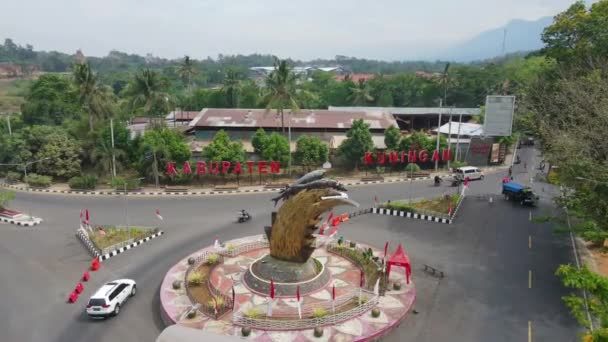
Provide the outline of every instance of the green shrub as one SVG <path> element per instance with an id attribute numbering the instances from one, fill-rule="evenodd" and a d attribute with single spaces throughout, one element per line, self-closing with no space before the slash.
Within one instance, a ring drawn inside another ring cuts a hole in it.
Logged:
<path id="1" fill-rule="evenodd" d="M 361 303 L 362 305 L 366 303 L 369 299 L 368 297 L 364 296 L 362 296 L 361 299 Z"/>
<path id="2" fill-rule="evenodd" d="M 203 284 L 205 278 L 203 274 L 200 272 L 193 272 L 188 275 L 188 284 L 192 286 L 198 286 Z"/>
<path id="3" fill-rule="evenodd" d="M 453 161 L 450 166 L 454 169 L 466 166 L 468 165 L 468 163 L 464 161 Z"/>
<path id="4" fill-rule="evenodd" d="M 212 299 L 208 301 L 208 305 L 212 307 L 213 309 L 215 306 L 215 302 L 217 302 L 218 309 L 219 308 L 223 308 L 225 303 L 224 304 L 224 299 L 221 297 L 214 297 L 215 299 L 215 301 Z"/>
<path id="5" fill-rule="evenodd" d="M 82 189 L 91 190 L 96 188 L 97 182 L 97 177 L 88 175 L 83 175 L 85 176 L 80 176 L 72 177 L 69 181 L 69 185 L 71 189 Z"/>
<path id="6" fill-rule="evenodd" d="M 260 311 L 254 308 L 249 308 L 244 313 L 246 317 L 254 319 L 259 318 L 261 318 L 263 315 L 264 314 Z"/>
<path id="7" fill-rule="evenodd" d="M 219 255 L 214 253 L 207 256 L 206 263 L 208 265 L 214 265 L 218 263 L 219 263 L 220 258 Z"/>
<path id="8" fill-rule="evenodd" d="M 229 252 L 233 251 L 236 248 L 234 244 L 229 243 L 229 244 L 226 245 L 226 250 Z"/>
<path id="9" fill-rule="evenodd" d="M 327 311 L 323 308 L 314 308 L 312 314 L 314 318 L 321 318 L 327 315 Z"/>
<path id="10" fill-rule="evenodd" d="M 10 182 L 17 182 L 21 180 L 22 174 L 17 172 L 12 171 L 8 171 L 6 176 L 6 180 Z"/>
<path id="11" fill-rule="evenodd" d="M 141 186 L 141 180 L 139 179 L 125 179 L 121 177 L 115 177 L 112 181 L 112 187 L 118 189 L 124 189 L 125 183 L 126 185 L 127 190 L 135 190 L 140 188 Z"/>
<path id="12" fill-rule="evenodd" d="M 33 173 L 34 174 L 30 174 L 26 177 L 25 181 L 28 185 L 36 187 L 47 187 L 51 185 L 52 181 L 52 177 L 40 175 Z"/>
<path id="13" fill-rule="evenodd" d="M 406 171 L 409 172 L 417 172 L 421 170 L 420 166 L 414 163 L 409 163 L 405 168 Z"/>

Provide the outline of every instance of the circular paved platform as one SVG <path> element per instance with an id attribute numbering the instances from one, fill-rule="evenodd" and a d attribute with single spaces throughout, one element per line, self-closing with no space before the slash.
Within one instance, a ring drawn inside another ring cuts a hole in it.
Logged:
<path id="1" fill-rule="evenodd" d="M 235 315 L 231 310 L 216 320 L 199 312 L 193 320 L 186 317 L 193 304 L 182 287 L 176 291 L 172 286 L 175 280 L 183 281 L 188 267 L 187 258 L 199 256 L 203 253 L 216 251 L 212 246 L 187 256 L 169 270 L 164 279 L 160 289 L 161 313 L 166 324 L 179 324 L 223 335 L 240 336 L 244 313 L 253 309 L 266 313 L 268 298 L 252 291 L 243 284 L 242 278 L 251 263 L 269 252 L 268 248 L 263 246 L 262 235 L 227 241 L 225 246 L 244 246 L 259 243 L 261 248 L 252 249 L 231 257 L 225 256 L 224 263 L 215 267 L 209 279 L 210 285 L 222 293 L 229 295 L 233 286 L 236 294 Z M 320 338 L 314 337 L 312 328 L 293 330 L 286 323 L 284 327 L 276 326 L 268 327 L 264 330 L 253 328 L 250 336 L 245 339 L 256 341 L 362 341 L 371 340 L 387 333 L 406 317 L 414 302 L 415 290 L 413 283 L 405 284 L 405 274 L 400 268 L 391 272 L 389 283 L 399 281 L 402 285 L 401 289 L 387 291 L 385 296 L 375 297 L 373 293 L 368 291 L 363 296 L 375 300 L 367 306 L 368 310 L 324 326 L 324 335 Z M 304 313 L 318 307 L 331 308 L 331 289 L 335 285 L 337 302 L 349 300 L 358 296 L 358 289 L 360 270 L 349 260 L 329 252 L 323 247 L 318 247 L 313 254 L 331 273 L 332 278 L 326 287 L 318 291 L 302 296 L 302 306 Z M 273 316 L 290 316 L 297 321 L 297 305 L 294 297 L 276 298 L 273 302 Z M 378 307 L 381 312 L 379 317 L 373 318 L 370 313 L 371 307 Z M 375 256 L 383 253 L 373 248 Z M 360 244 L 366 248 L 371 246 Z"/>

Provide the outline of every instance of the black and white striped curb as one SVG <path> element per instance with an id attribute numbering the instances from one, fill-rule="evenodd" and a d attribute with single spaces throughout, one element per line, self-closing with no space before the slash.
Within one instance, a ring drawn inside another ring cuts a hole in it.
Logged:
<path id="1" fill-rule="evenodd" d="M 435 216 L 422 214 L 403 211 L 394 210 L 382 208 L 372 208 L 372 213 L 376 214 L 385 215 L 395 216 L 409 218 L 424 220 L 438 223 L 451 224 L 453 218 L 437 217 Z"/>
<path id="2" fill-rule="evenodd" d="M 192 191 L 194 192 L 167 192 L 151 191 L 153 192 L 137 191 L 127 192 L 127 195 L 132 196 L 182 196 L 205 195 L 219 195 L 245 193 L 274 192 L 282 190 L 281 188 L 264 188 L 260 189 L 230 190 Z M 80 195 L 125 195 L 125 192 L 113 191 L 89 191 L 67 190 L 42 189 L 38 188 L 31 188 L 27 189 L 23 187 L 15 186 L 10 184 L 2 183 L 1 187 L 23 191 L 46 193 L 75 194 Z M 410 178 L 397 178 L 399 179 L 394 179 L 371 181 L 363 181 L 342 183 L 346 186 L 359 185 L 375 184 L 390 183 L 409 182 Z M 412 181 L 421 181 L 433 179 L 432 177 L 421 177 L 412 179 Z"/>
<path id="3" fill-rule="evenodd" d="M 100 262 L 104 261 L 112 257 L 122 253 L 128 250 L 139 246 L 151 240 L 164 234 L 163 230 L 158 232 L 156 233 L 143 239 L 136 241 L 128 245 L 115 250 L 108 253 L 100 256 L 99 259 Z"/>
<path id="4" fill-rule="evenodd" d="M 43 219 L 37 218 L 33 218 L 33 220 L 31 221 L 24 221 L 18 220 L 2 217 L 0 217 L 0 222 L 4 222 L 20 226 L 29 227 L 37 225 L 41 223 Z"/>
<path id="5" fill-rule="evenodd" d="M 77 237 L 79 238 L 90 253 L 91 253 L 93 257 L 97 257 L 100 256 L 100 251 L 95 247 L 94 243 L 90 240 L 88 236 L 82 229 L 78 229 L 76 233 Z"/>

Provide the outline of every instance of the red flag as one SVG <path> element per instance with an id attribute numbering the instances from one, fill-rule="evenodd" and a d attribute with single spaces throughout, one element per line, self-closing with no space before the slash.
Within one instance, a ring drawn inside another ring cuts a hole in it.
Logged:
<path id="1" fill-rule="evenodd" d="M 274 285 L 273 278 L 271 278 L 270 289 L 270 296 L 273 300 L 275 296 L 275 289 Z"/>
<path id="2" fill-rule="evenodd" d="M 213 297 L 214 305 L 214 310 L 216 315 L 218 314 L 219 310 L 217 301 L 215 297 Z"/>
<path id="3" fill-rule="evenodd" d="M 335 301 L 336 294 L 335 289 L 335 285 L 333 285 L 332 290 L 332 300 Z"/>
<path id="4" fill-rule="evenodd" d="M 328 224 L 333 217 L 334 216 L 333 211 L 332 211 L 328 217 L 327 221 L 326 221 Z"/>
<path id="5" fill-rule="evenodd" d="M 470 179 L 468 176 L 467 176 L 464 181 L 464 186 L 467 187 L 468 187 Z"/>
<path id="6" fill-rule="evenodd" d="M 156 209 L 156 215 L 158 219 L 163 220 L 163 218 L 160 213 L 159 209 Z"/>
<path id="7" fill-rule="evenodd" d="M 450 205 L 448 208 L 448 215 L 451 216 L 452 209 Z"/>
<path id="8" fill-rule="evenodd" d="M 83 212 L 81 208 L 80 213 L 80 219 L 84 218 L 83 217 Z"/>
<path id="9" fill-rule="evenodd" d="M 85 216 L 87 224 L 88 224 L 89 220 L 89 212 L 87 208 L 86 210 L 86 216 Z"/>
<path id="10" fill-rule="evenodd" d="M 296 295 L 297 301 L 300 302 L 300 290 L 299 286 L 297 286 Z"/>
<path id="11" fill-rule="evenodd" d="M 360 274 L 360 287 L 363 287 L 364 277 L 364 273 L 361 269 Z"/>
<path id="12" fill-rule="evenodd" d="M 385 259 L 388 251 L 389 245 L 389 241 L 386 241 L 384 249 L 384 257 Z"/>
<path id="13" fill-rule="evenodd" d="M 324 235 L 325 231 L 328 226 L 327 223 L 323 223 L 321 226 L 320 230 L 319 231 L 319 235 Z"/>

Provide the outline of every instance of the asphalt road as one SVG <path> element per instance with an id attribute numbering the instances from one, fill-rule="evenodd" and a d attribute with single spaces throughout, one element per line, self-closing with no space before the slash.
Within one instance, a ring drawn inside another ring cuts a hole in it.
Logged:
<path id="1" fill-rule="evenodd" d="M 158 308 L 158 289 L 165 272 L 180 258 L 213 242 L 216 235 L 225 240 L 245 235 L 261 233 L 264 225 L 270 223 L 271 193 L 198 197 L 180 197 L 162 198 L 131 197 L 127 203 L 123 197 L 94 197 L 18 193 L 13 207 L 33 213 L 45 219 L 42 225 L 31 228 L 0 225 L 0 290 L 4 297 L 0 310 L 0 330 L 4 341 L 153 341 L 162 329 Z M 465 203 L 452 226 L 368 214 L 352 220 L 342 229 L 345 236 L 382 246 L 386 240 L 401 242 L 412 259 L 418 294 L 415 308 L 421 313 L 409 317 L 396 331 L 387 336 L 386 341 L 518 341 L 527 338 L 530 320 L 534 340 L 575 341 L 577 325 L 569 317 L 559 297 L 565 293 L 553 274 L 558 264 L 570 261 L 573 254 L 565 236 L 555 236 L 549 227 L 530 223 L 528 210 L 506 203 L 497 195 L 493 205 L 472 196 Z M 104 262 L 100 271 L 93 273 L 78 304 L 65 304 L 66 298 L 92 259 L 73 235 L 79 221 L 79 210 L 88 207 L 93 224 L 124 224 L 126 207 L 131 225 L 159 225 L 153 211 L 159 208 L 164 218 L 161 227 L 167 234 L 142 246 Z M 138 283 L 138 294 L 123 309 L 119 317 L 103 321 L 89 321 L 84 314 L 84 304 L 93 291 L 104 282 L 121 277 L 134 278 Z M 381 201 L 435 196 L 457 190 L 447 186 L 435 187 L 428 181 L 408 183 L 377 184 L 350 188 L 350 197 L 365 207 L 371 206 L 376 195 Z M 499 193 L 501 173 L 487 176 L 485 180 L 471 182 L 471 194 Z M 529 181 L 532 165 L 538 165 L 536 151 L 523 148 L 522 157 L 529 165 L 526 171 L 521 164 L 514 167 L 514 176 L 525 183 Z M 424 263 L 446 271 L 447 277 L 442 280 L 430 277 L 420 270 Z M 233 223 L 238 209 L 247 209 L 254 219 L 244 224 Z M 548 202 L 534 211 L 534 216 L 552 209 Z M 543 199 L 548 199 L 550 188 L 546 188 Z M 532 275 L 532 288 L 528 288 L 530 270 Z M 532 184 L 541 191 L 542 184 Z"/>

